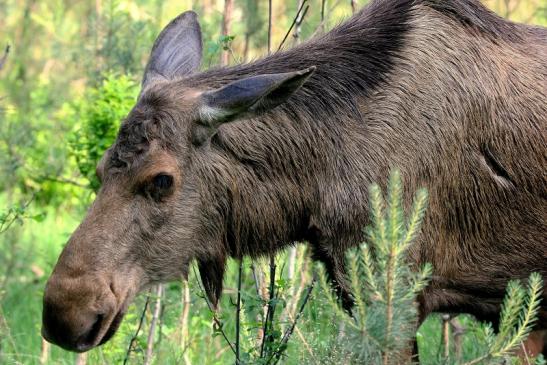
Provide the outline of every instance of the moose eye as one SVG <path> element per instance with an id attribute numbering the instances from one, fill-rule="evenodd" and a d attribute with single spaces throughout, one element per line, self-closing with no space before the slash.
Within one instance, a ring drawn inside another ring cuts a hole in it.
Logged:
<path id="1" fill-rule="evenodd" d="M 155 188 L 160 189 L 169 189 L 173 184 L 173 176 L 165 174 L 157 174 L 153 179 L 153 184 Z"/>

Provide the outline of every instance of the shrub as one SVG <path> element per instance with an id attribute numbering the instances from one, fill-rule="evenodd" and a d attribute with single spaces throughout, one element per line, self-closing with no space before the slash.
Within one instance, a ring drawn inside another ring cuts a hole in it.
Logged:
<path id="1" fill-rule="evenodd" d="M 90 188 L 96 191 L 100 185 L 95 173 L 96 166 L 105 151 L 115 140 L 121 121 L 129 112 L 135 103 L 139 88 L 137 84 L 128 76 L 116 76 L 112 74 L 106 76 L 102 83 L 99 87 L 89 89 L 81 100 L 74 102 L 75 133 L 70 138 L 71 151 L 76 160 L 78 169 L 88 183 Z"/>

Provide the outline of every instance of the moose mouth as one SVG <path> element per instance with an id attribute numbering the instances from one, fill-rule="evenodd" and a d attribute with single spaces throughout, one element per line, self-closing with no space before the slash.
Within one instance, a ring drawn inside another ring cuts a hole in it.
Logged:
<path id="1" fill-rule="evenodd" d="M 100 341 L 97 346 L 101 345 L 108 341 L 115 334 L 119 327 L 122 321 L 126 311 L 120 310 L 116 315 L 112 321 L 108 329 L 103 337 Z"/>
<path id="2" fill-rule="evenodd" d="M 85 352 L 97 346 L 99 346 L 111 339 L 118 329 L 122 321 L 125 314 L 125 310 L 121 309 L 114 317 L 108 326 L 108 328 L 100 340 L 98 339 L 99 334 L 105 323 L 105 318 L 103 315 L 99 315 L 96 321 L 89 332 L 77 340 L 75 348 L 67 349 L 72 351 L 81 352 Z"/>

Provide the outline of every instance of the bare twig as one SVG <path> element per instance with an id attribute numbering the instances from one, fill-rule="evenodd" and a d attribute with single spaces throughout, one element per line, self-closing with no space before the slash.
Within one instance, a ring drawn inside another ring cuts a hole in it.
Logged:
<path id="1" fill-rule="evenodd" d="M 257 270 L 256 263 L 252 261 L 251 268 L 255 287 L 257 295 L 260 298 L 262 302 L 265 302 L 267 294 L 265 291 L 265 286 L 263 280 L 264 279 L 262 270 Z M 260 317 L 256 318 L 263 324 L 258 328 L 257 335 L 257 343 L 261 343 L 264 337 L 264 324 L 266 313 L 266 306 L 263 306 L 262 310 L 258 312 Z"/>
<path id="2" fill-rule="evenodd" d="M 291 281 L 293 280 L 295 272 L 295 268 L 297 257 L 297 247 L 290 247 L 289 250 L 288 259 L 288 263 L 287 278 Z"/>
<path id="3" fill-rule="evenodd" d="M 225 0 L 224 5 L 224 11 L 222 25 L 221 34 L 226 37 L 230 35 L 231 29 L 231 24 L 233 8 L 233 0 Z M 222 66 L 228 65 L 229 61 L 229 56 L 230 50 L 223 49 L 221 52 L 221 57 L 220 62 Z"/>
<path id="4" fill-rule="evenodd" d="M 462 346 L 463 334 L 465 333 L 465 329 L 458 320 L 455 316 L 450 322 L 451 329 L 453 338 L 454 348 L 454 358 L 458 364 L 460 362 L 462 355 Z"/>
<path id="5" fill-rule="evenodd" d="M 130 357 L 130 356 L 133 346 L 137 339 L 139 333 L 142 327 L 146 313 L 149 303 L 150 297 L 148 294 L 147 296 L 139 322 L 137 329 L 135 333 L 131 339 L 122 365 L 126 365 Z"/>
<path id="6" fill-rule="evenodd" d="M 325 12 L 326 0 L 322 0 L 321 3 L 321 27 L 323 34 L 325 31 Z"/>
<path id="7" fill-rule="evenodd" d="M 259 279 L 256 272 L 256 268 L 253 262 L 251 265 L 252 276 L 253 275 L 255 289 L 258 296 L 261 297 L 259 285 Z"/>
<path id="8" fill-rule="evenodd" d="M 301 31 L 301 26 L 302 22 L 301 19 L 299 19 L 296 24 L 293 36 L 295 45 L 296 44 L 299 44 Z M 302 8 L 301 7 L 303 3 L 303 0 L 298 0 L 298 8 Z"/>
<path id="9" fill-rule="evenodd" d="M 47 364 L 49 360 L 50 348 L 50 343 L 48 342 L 43 338 L 42 337 L 41 342 L 42 340 L 41 347 L 40 364 L 42 365 Z"/>
<path id="10" fill-rule="evenodd" d="M 295 331 L 306 350 L 312 359 L 314 364 L 319 364 L 320 362 L 315 355 L 314 351 L 298 327 L 295 327 Z"/>
<path id="11" fill-rule="evenodd" d="M 295 328 L 297 323 L 303 312 L 304 308 L 308 301 L 315 284 L 316 280 L 315 274 L 312 281 L 308 287 L 305 295 L 298 311 L 290 327 L 286 331 L 279 345 L 268 361 L 267 363 L 270 363 L 271 358 L 275 358 L 274 365 L 279 361 L 283 351 L 285 349 L 288 342 Z"/>
<path id="12" fill-rule="evenodd" d="M 71 179 L 61 177 L 49 176 L 43 175 L 45 176 L 40 176 L 36 177 L 36 181 L 41 182 L 47 181 L 54 182 L 62 183 L 84 188 L 88 188 L 89 186 Z"/>
<path id="13" fill-rule="evenodd" d="M 151 363 L 153 355 L 154 342 L 156 326 L 158 321 L 161 310 L 161 306 L 163 291 L 163 284 L 158 284 L 156 288 L 156 302 L 155 302 L 153 315 L 151 321 L 148 335 L 146 352 L 144 362 L 145 365 L 149 365 Z"/>
<path id="14" fill-rule="evenodd" d="M 10 45 L 8 44 L 5 49 L 4 54 L 0 60 L 0 71 L 2 70 L 4 66 L 8 56 L 10 49 Z"/>
<path id="15" fill-rule="evenodd" d="M 229 346 L 235 356 L 236 352 L 234 347 L 230 340 L 228 338 L 222 327 L 222 323 L 220 321 L 217 316 L 217 313 L 213 308 L 206 295 L 204 294 L 205 295 L 203 295 L 206 301 L 207 305 L 209 309 L 213 315 L 213 321 L 215 326 L 216 326 L 226 342 Z M 196 279 L 201 292 L 205 293 L 205 291 L 201 284 L 200 279 Z M 193 267 L 193 269 L 195 277 L 198 278 L 197 273 L 195 271 L 195 267 Z"/>
<path id="16" fill-rule="evenodd" d="M 524 357 L 525 363 L 522 364 L 524 365 L 531 365 L 531 363 L 529 355 L 525 345 L 523 341 L 521 341 L 520 344 L 520 351 L 523 355 Z"/>
<path id="17" fill-rule="evenodd" d="M 352 11 L 352 14 L 355 14 L 356 8 L 357 7 L 356 0 L 350 0 L 351 7 Z"/>
<path id="18" fill-rule="evenodd" d="M 271 52 L 272 34 L 272 0 L 269 0 L 268 3 L 269 4 L 268 11 L 268 54 L 272 53 Z"/>
<path id="19" fill-rule="evenodd" d="M 323 32 L 324 32 L 325 23 L 326 23 L 328 17 L 325 17 L 316 28 L 311 36 L 311 38 L 312 38 L 317 35 L 320 31 Z M 326 11 L 327 15 L 332 13 L 335 8 L 340 4 L 342 0 L 337 0 L 335 4 L 331 6 L 327 12 Z"/>
<path id="20" fill-rule="evenodd" d="M 82 353 L 78 354 L 76 358 L 75 365 L 86 365 L 87 363 L 87 357 L 88 353 L 86 352 L 87 353 Z"/>
<path id="21" fill-rule="evenodd" d="M 271 327 L 273 326 L 273 322 L 275 309 L 275 305 L 274 301 L 275 297 L 275 282 L 276 268 L 275 257 L 272 253 L 270 256 L 270 276 L 269 293 L 269 297 L 266 316 L 263 327 L 264 335 L 261 346 L 260 357 L 262 358 L 264 354 L 264 350 L 266 341 L 271 341 L 272 339 Z"/>
<path id="22" fill-rule="evenodd" d="M 448 314 L 443 314 L 442 317 L 442 332 L 443 352 L 443 356 L 445 360 L 449 357 L 450 347 L 450 322 L 451 316 Z"/>
<path id="23" fill-rule="evenodd" d="M 181 348 L 186 349 L 189 343 L 189 329 L 188 323 L 190 307 L 191 302 L 190 301 L 190 293 L 189 288 L 188 281 L 184 280 L 183 283 L 182 295 L 183 299 L 183 309 L 180 322 L 181 333 L 180 340 Z M 183 357 L 186 365 L 190 363 L 187 351 L 184 351 Z"/>
<path id="24" fill-rule="evenodd" d="M 242 260 L 239 260 L 238 277 L 237 298 L 236 321 L 236 337 L 235 341 L 236 355 L 236 364 L 240 364 L 240 325 L 241 303 L 241 295 L 242 273 Z"/>
<path id="25" fill-rule="evenodd" d="M 309 282 L 308 277 L 308 260 L 306 254 L 306 246 L 304 246 L 296 250 L 295 263 L 294 262 L 295 267 L 298 267 L 298 275 L 295 271 L 292 280 L 289 275 L 290 282 L 288 299 L 281 317 L 280 318 L 280 322 L 285 324 L 284 329 L 288 325 L 290 325 L 290 321 L 287 321 L 287 318 L 291 319 L 295 317 L 303 293 L 307 283 Z M 289 256 L 289 266 L 291 259 Z"/>
<path id="26" fill-rule="evenodd" d="M 283 46 L 285 42 L 295 25 L 299 27 L 302 22 L 304 17 L 309 9 L 309 5 L 305 8 L 303 14 L 302 11 L 303 10 L 305 3 L 306 5 L 307 0 L 303 0 L 299 7 L 295 16 L 288 30 L 278 48 L 279 51 Z"/>

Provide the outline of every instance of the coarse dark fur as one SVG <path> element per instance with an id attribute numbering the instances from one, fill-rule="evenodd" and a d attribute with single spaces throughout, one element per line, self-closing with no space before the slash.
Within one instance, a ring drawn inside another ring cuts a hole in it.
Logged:
<path id="1" fill-rule="evenodd" d="M 296 242 L 308 241 L 315 259 L 323 262 L 346 308 L 351 308 L 351 295 L 346 285 L 344 256 L 347 249 L 363 241 L 363 229 L 368 223 L 368 187 L 373 181 L 385 185 L 389 170 L 396 166 L 402 174 L 407 202 L 416 188 L 426 187 L 431 197 L 421 236 L 412 248 L 410 258 L 416 264 L 433 263 L 434 279 L 419 299 L 422 318 L 435 311 L 472 313 L 481 319 L 496 321 L 507 281 L 539 271 L 547 281 L 547 92 L 547 30 L 511 23 L 486 10 L 477 0 L 376 0 L 337 28 L 287 51 L 280 52 L 248 64 L 214 69 L 145 85 L 135 109 L 127 117 L 102 169 L 108 177 L 134 171 L 155 142 L 175 157 L 182 176 L 178 206 L 174 209 L 187 217 L 183 227 L 171 227 L 199 265 L 202 280 L 213 303 L 220 297 L 226 258 L 269 255 Z M 195 141 L 196 130 L 205 128 L 184 100 L 189 90 L 210 91 L 250 76 L 294 72 L 316 66 L 315 71 L 294 94 L 278 107 L 259 113 L 235 118 L 211 130 L 209 139 Z M 166 258 L 140 263 L 138 254 L 133 254 L 151 281 L 169 278 Z M 141 240 L 155 242 L 152 251 L 175 252 L 150 225 L 140 229 Z M 547 329 L 547 309 L 544 305 L 538 327 Z"/>

